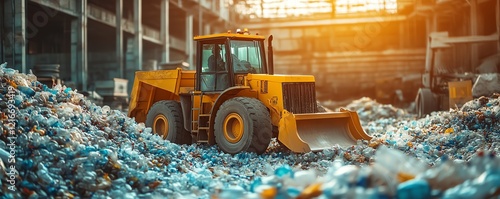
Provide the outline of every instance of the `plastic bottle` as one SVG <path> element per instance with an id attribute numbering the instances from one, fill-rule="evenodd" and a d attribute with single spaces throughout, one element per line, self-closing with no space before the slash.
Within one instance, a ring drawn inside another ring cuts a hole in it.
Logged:
<path id="1" fill-rule="evenodd" d="M 39 181 L 40 179 L 42 183 L 48 184 L 53 183 L 54 180 L 53 179 L 49 174 L 48 170 L 47 169 L 44 165 L 45 164 L 39 163 L 37 167 L 37 169 L 38 169 L 36 173 L 38 177 Z"/>
<path id="2" fill-rule="evenodd" d="M 294 177 L 294 173 L 291 167 L 287 165 L 282 165 L 284 166 L 281 166 L 275 170 L 274 174 L 279 177 L 284 177 L 286 176 L 294 178 L 292 177 Z"/>
<path id="3" fill-rule="evenodd" d="M 422 179 L 414 179 L 399 184 L 397 188 L 397 198 L 400 199 L 425 199 L 430 198 L 431 194 L 431 190 L 430 186 L 427 181 L 426 181 Z"/>

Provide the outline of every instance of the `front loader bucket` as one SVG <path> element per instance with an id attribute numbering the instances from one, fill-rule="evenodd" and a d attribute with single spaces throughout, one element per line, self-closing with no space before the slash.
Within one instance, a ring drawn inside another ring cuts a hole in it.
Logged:
<path id="1" fill-rule="evenodd" d="M 361 139 L 368 140 L 372 139 L 362 129 L 357 113 L 343 109 L 338 112 L 319 113 L 305 114 L 294 114 L 284 111 L 280 123 L 278 140 L 293 152 L 299 152 L 320 151 L 338 145 L 342 147 L 346 147 L 356 145 L 356 141 Z"/>

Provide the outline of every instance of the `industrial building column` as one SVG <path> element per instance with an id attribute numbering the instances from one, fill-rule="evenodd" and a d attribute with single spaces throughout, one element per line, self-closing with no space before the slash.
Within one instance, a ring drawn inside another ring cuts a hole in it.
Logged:
<path id="1" fill-rule="evenodd" d="M 118 77 L 123 79 L 124 75 L 123 50 L 123 28 L 122 24 L 123 8 L 123 0 L 116 0 L 116 17 L 115 21 L 116 25 L 116 60 L 119 72 L 117 73 L 119 73 Z"/>
<path id="2" fill-rule="evenodd" d="M 498 42 L 497 48 L 497 52 L 500 53 L 500 0 L 497 0 L 496 3 L 496 17 L 497 33 L 498 37 L 497 44 Z"/>
<path id="3" fill-rule="evenodd" d="M 430 13 L 426 18 L 426 32 L 428 37 L 430 37 L 430 33 L 435 32 L 437 29 L 437 14 L 435 13 Z"/>
<path id="4" fill-rule="evenodd" d="M 192 69 L 194 69 L 194 60 L 193 62 L 194 52 L 193 33 L 193 24 L 194 18 L 192 13 L 188 12 L 186 14 L 186 51 L 188 57 L 187 60 L 188 64 L 189 62 L 189 67 Z"/>
<path id="5" fill-rule="evenodd" d="M 399 22 L 399 38 L 400 48 L 403 49 L 407 48 L 410 39 L 409 34 L 409 21 L 407 20 L 408 21 L 403 21 Z"/>
<path id="6" fill-rule="evenodd" d="M 205 24 L 205 34 L 211 34 L 210 29 L 210 24 L 206 23 L 208 24 Z"/>
<path id="7" fill-rule="evenodd" d="M 204 31 L 203 20 L 203 12 L 201 3 L 199 4 L 198 5 L 198 33 L 196 34 L 201 35 L 207 34 L 202 31 Z"/>
<path id="8" fill-rule="evenodd" d="M 204 25 L 204 34 L 211 34 L 211 27 L 209 23 L 208 23 Z"/>
<path id="9" fill-rule="evenodd" d="M 161 5 L 161 31 L 162 51 L 162 63 L 168 63 L 170 60 L 170 45 L 169 24 L 169 0 L 162 0 Z"/>
<path id="10" fill-rule="evenodd" d="M 470 5 L 470 32 L 471 36 L 477 36 L 478 34 L 478 22 L 479 24 L 477 9 L 478 4 L 477 0 L 471 0 L 469 1 Z M 471 47 L 471 66 L 470 70 L 473 71 L 473 69 L 479 65 L 478 54 L 478 45 L 472 42 Z"/>
<path id="11" fill-rule="evenodd" d="M 143 40 L 142 19 L 142 0 L 134 0 L 134 29 L 135 33 L 134 46 L 135 64 L 136 70 L 142 70 L 142 65 L 143 45 Z"/>
<path id="12" fill-rule="evenodd" d="M 14 45 L 13 44 L 14 50 L 13 63 L 13 67 L 23 73 L 26 73 L 26 29 L 26 1 L 11 0 L 14 1 L 14 9 L 15 14 L 14 19 L 14 29 L 13 34 L 16 37 L 13 39 Z"/>
<path id="13" fill-rule="evenodd" d="M 426 70 L 429 70 L 432 63 L 431 62 L 432 50 L 430 44 L 430 37 L 431 33 L 437 30 L 437 15 L 436 13 L 432 13 L 426 17 L 426 35 L 427 37 L 426 50 L 425 69 L 427 73 L 428 71 Z"/>
<path id="14" fill-rule="evenodd" d="M 134 77 L 135 77 L 135 72 L 142 70 L 143 50 L 143 39 L 142 16 L 142 0 L 134 0 L 133 3 L 134 17 L 133 15 L 134 33 L 134 37 L 127 39 L 127 43 L 126 63 L 125 77 L 128 81 L 128 93 L 130 93 L 132 89 Z"/>
<path id="15" fill-rule="evenodd" d="M 78 17 L 71 22 L 71 80 L 74 82 L 79 82 L 82 84 L 76 87 L 84 91 L 87 90 L 87 75 L 88 71 L 87 58 L 87 0 L 82 0 L 80 1 L 74 1 L 78 3 L 76 6 L 77 8 Z"/>

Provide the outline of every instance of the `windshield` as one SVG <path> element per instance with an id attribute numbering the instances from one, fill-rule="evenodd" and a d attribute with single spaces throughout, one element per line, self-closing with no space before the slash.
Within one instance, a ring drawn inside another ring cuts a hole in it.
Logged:
<path id="1" fill-rule="evenodd" d="M 233 65 L 233 69 L 235 73 L 264 73 L 263 67 L 263 62 L 261 54 L 261 48 L 258 41 L 253 41 L 231 40 L 230 45 L 232 55 Z"/>

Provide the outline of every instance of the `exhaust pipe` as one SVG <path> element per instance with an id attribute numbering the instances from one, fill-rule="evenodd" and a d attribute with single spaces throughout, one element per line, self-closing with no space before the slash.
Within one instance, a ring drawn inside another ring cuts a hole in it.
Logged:
<path id="1" fill-rule="evenodd" d="M 273 54 L 273 50 L 272 43 L 273 37 L 274 36 L 270 35 L 268 41 L 268 74 L 270 75 L 274 75 L 274 67 Z"/>

